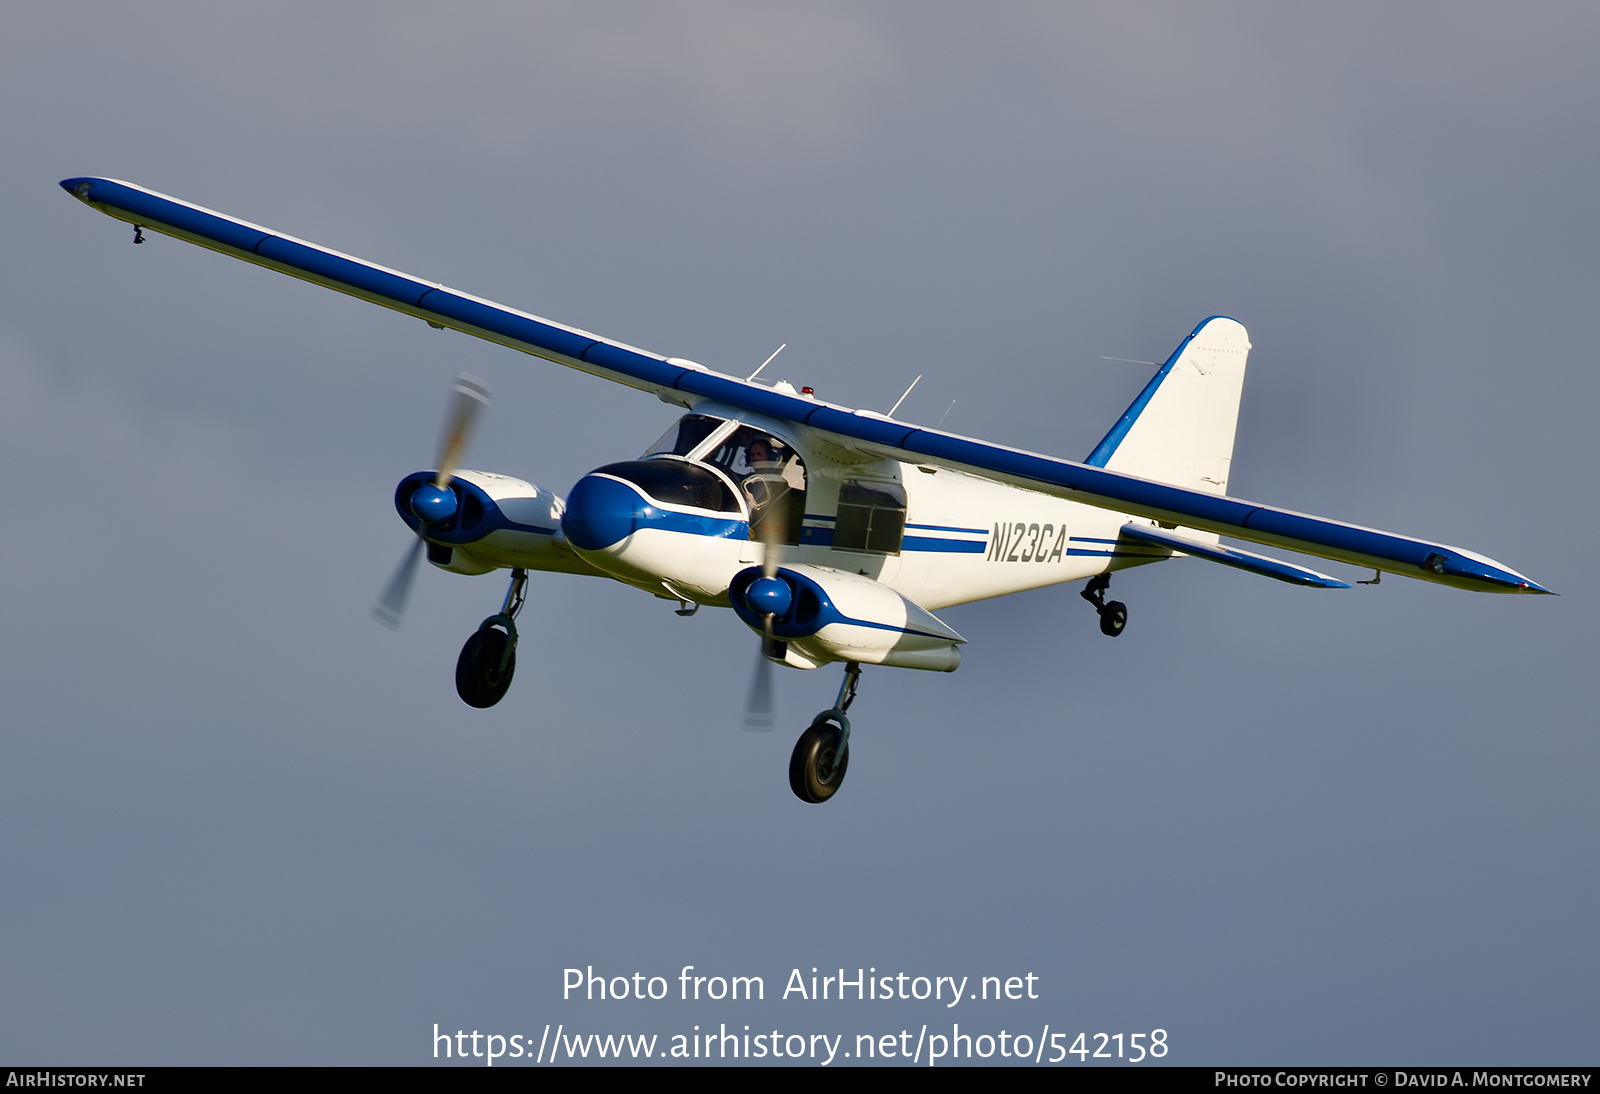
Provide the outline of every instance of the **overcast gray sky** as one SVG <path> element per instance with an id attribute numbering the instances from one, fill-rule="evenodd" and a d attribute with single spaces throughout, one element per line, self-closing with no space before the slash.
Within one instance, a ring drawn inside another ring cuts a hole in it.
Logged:
<path id="1" fill-rule="evenodd" d="M 571 4 L 114 4 L 10 4 L 0 16 L 0 458 L 7 469 L 0 626 L 0 1058 L 31 1063 L 413 1063 L 429 1059 L 431 1029 L 687 1033 L 719 1024 L 848 1035 L 918 1029 L 1167 1032 L 1176 1063 L 1593 1063 L 1600 994 L 1593 477 L 1600 13 L 1590 4 Z M 1183 560 L 1116 578 L 1131 624 L 1111 643 L 1070 586 L 947 611 L 970 644 L 957 674 L 866 671 L 845 788 L 823 808 L 797 803 L 784 777 L 792 740 L 837 688 L 837 670 L 780 673 L 780 731 L 741 733 L 738 712 L 755 642 L 727 611 L 679 619 L 659 600 L 593 579 L 536 574 L 512 693 L 490 712 L 461 705 L 450 680 L 459 644 L 503 595 L 502 580 L 423 573 L 403 631 L 384 632 L 366 614 L 408 539 L 389 502 L 397 479 L 429 464 L 450 376 L 469 369 L 498 393 L 469 461 L 564 492 L 590 467 L 633 455 L 674 417 L 653 399 L 160 237 L 134 249 L 128 229 L 69 200 L 55 181 L 77 173 L 116 176 L 559 320 L 736 373 L 788 342 L 778 372 L 844 404 L 884 408 L 920 373 L 904 416 L 1002 442 L 1081 458 L 1147 377 L 1102 355 L 1159 360 L 1206 314 L 1237 316 L 1254 340 L 1232 480 L 1240 496 L 1479 549 L 1564 595 L 1492 598 L 1399 580 L 1327 594 Z M 812 1003 L 776 999 L 792 967 L 969 976 L 1037 974 L 1041 999 L 1006 1004 Z M 561 1002 L 562 968 L 670 976 L 684 966 L 767 979 L 757 1004 Z"/>

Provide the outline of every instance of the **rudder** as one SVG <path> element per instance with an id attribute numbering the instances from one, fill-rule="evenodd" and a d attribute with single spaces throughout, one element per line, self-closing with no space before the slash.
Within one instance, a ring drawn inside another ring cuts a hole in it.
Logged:
<path id="1" fill-rule="evenodd" d="M 1229 317 L 1214 316 L 1202 321 L 1174 352 L 1085 461 L 1088 465 L 1216 495 L 1226 494 L 1247 356 L 1251 347 L 1245 327 Z"/>

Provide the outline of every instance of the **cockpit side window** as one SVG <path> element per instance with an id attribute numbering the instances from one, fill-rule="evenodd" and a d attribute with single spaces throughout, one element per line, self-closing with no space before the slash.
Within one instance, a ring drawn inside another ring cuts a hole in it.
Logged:
<path id="1" fill-rule="evenodd" d="M 806 484 L 805 465 L 791 445 L 779 438 L 749 426 L 741 426 L 721 441 L 703 459 L 725 471 L 737 482 L 752 512 L 750 537 L 757 540 L 775 532 L 782 543 L 797 544 L 804 515 Z"/>
<path id="2" fill-rule="evenodd" d="M 705 461 L 720 467 L 738 482 L 756 474 L 784 481 L 792 489 L 805 490 L 804 465 L 792 447 L 781 439 L 748 426 L 741 426 L 726 437 L 711 451 L 704 456 Z"/>
<path id="3" fill-rule="evenodd" d="M 725 420 L 705 415 L 690 414 L 683 417 L 646 451 L 645 456 L 670 455 L 686 456 L 723 424 Z"/>

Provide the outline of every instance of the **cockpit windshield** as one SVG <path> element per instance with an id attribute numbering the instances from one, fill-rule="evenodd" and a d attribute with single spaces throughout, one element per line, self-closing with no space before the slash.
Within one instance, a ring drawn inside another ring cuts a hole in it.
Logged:
<path id="1" fill-rule="evenodd" d="M 645 456 L 666 455 L 686 456 L 705 440 L 720 426 L 724 424 L 724 420 L 706 415 L 690 414 L 684 416 L 667 431 L 659 440 L 646 451 Z"/>
<path id="2" fill-rule="evenodd" d="M 804 517 L 806 477 L 803 461 L 787 441 L 750 426 L 737 426 L 708 447 L 708 441 L 731 424 L 727 419 L 688 413 L 645 452 L 645 459 L 667 456 L 687 457 L 705 447 L 697 459 L 721 469 L 737 486 L 751 513 L 750 539 L 776 538 L 780 542 L 797 545 Z"/>

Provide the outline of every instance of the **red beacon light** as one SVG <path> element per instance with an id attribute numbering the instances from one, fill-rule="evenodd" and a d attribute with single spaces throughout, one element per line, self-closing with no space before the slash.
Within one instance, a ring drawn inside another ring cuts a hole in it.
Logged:
<path id="1" fill-rule="evenodd" d="M 801 395 L 808 397 L 814 397 L 814 389 L 810 386 L 803 386 L 801 389 Z"/>

